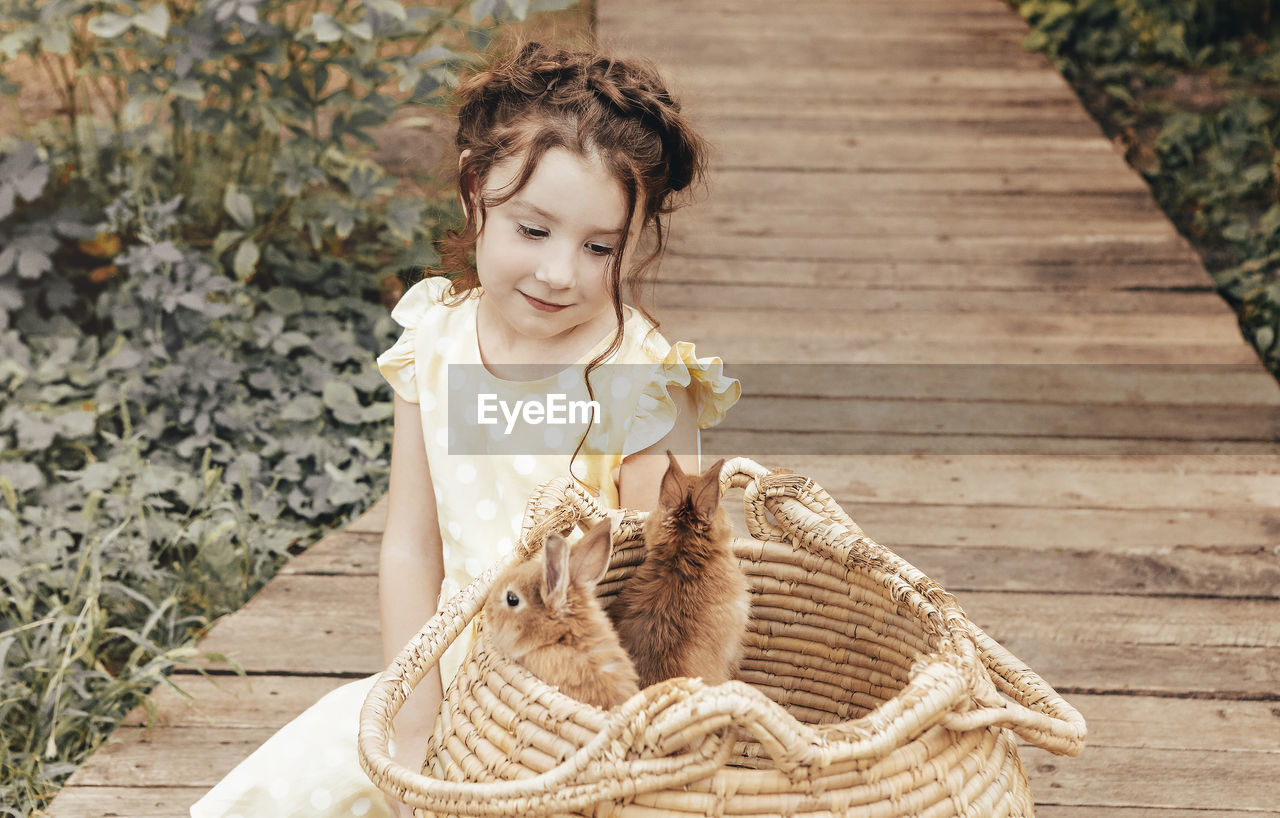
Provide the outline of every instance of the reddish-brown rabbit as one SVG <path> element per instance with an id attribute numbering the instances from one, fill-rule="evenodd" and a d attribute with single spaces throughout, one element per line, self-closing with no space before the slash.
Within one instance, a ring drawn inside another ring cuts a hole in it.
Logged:
<path id="1" fill-rule="evenodd" d="M 485 603 L 485 621 L 489 639 L 499 652 L 526 667 L 531 673 L 575 699 L 603 708 L 617 706 L 638 692 L 636 671 L 593 591 L 607 571 L 612 548 L 609 521 L 598 523 L 572 549 L 564 538 L 554 533 L 545 540 L 542 557 L 512 566 L 498 578 Z"/>
<path id="2" fill-rule="evenodd" d="M 719 475 L 723 459 L 699 475 L 686 475 L 669 452 L 670 465 L 662 480 L 658 508 L 651 513 L 644 530 L 646 547 L 644 560 L 608 609 L 622 642 L 635 663 L 642 687 L 676 676 L 700 677 L 709 684 L 719 684 L 732 678 L 740 664 L 750 605 L 747 581 L 731 551 L 731 528 L 726 511 L 720 505 Z"/>

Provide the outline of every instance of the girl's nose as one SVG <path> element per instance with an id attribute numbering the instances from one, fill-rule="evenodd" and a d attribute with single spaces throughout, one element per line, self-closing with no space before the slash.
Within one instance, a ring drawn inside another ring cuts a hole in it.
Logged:
<path id="1" fill-rule="evenodd" d="M 575 260 L 571 252 L 554 251 L 544 254 L 535 273 L 535 279 L 553 289 L 566 289 L 572 286 L 576 278 Z"/>

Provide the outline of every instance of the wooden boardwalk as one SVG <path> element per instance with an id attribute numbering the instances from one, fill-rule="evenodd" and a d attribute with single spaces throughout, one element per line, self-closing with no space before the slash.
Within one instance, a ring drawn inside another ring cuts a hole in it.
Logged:
<path id="1" fill-rule="evenodd" d="M 1019 47 L 1026 28 L 1001 0 L 706 0 L 700 3 L 599 0 L 598 29 L 604 40 L 662 63 L 717 148 L 708 200 L 679 217 L 658 300 L 667 336 L 692 339 L 734 364 L 811 363 L 784 395 L 746 397 L 735 414 L 798 431 L 790 438 L 744 424 L 706 435 L 707 450 L 746 454 L 811 475 L 830 490 L 865 530 L 954 591 L 972 618 L 1076 703 L 1090 723 L 1088 748 L 1075 760 L 1023 749 L 1040 816 L 1050 818 L 1237 818 L 1280 815 L 1280 391 L 1246 347 L 1198 260 L 1047 62 Z M 156 693 L 157 724 L 145 731 L 140 713 L 78 772 L 51 810 L 55 816 L 183 816 L 187 805 L 282 724 L 341 681 L 379 669 L 375 600 L 379 509 L 296 559 L 244 609 L 217 625 L 203 647 L 235 655 L 249 676 L 180 676 L 191 705 L 167 689 Z M 920 363 L 953 365 L 918 377 Z M 1012 364 L 1075 364 L 1022 370 Z M 1169 364 L 1204 365 L 1194 374 Z"/>

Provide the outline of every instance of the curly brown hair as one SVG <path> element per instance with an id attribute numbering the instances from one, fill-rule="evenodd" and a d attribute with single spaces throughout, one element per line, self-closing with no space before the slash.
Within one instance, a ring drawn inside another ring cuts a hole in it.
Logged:
<path id="1" fill-rule="evenodd" d="M 592 364 L 607 358 L 620 344 L 623 321 L 622 286 L 625 281 L 633 303 L 656 327 L 657 321 L 642 307 L 641 290 L 662 256 L 666 241 L 665 217 L 679 205 L 676 194 L 687 191 L 703 178 L 707 150 L 652 64 L 642 59 L 616 59 L 594 50 L 554 48 L 531 41 L 461 80 L 456 92 L 459 101 L 456 145 L 461 157 L 457 190 L 467 206 L 464 228 L 449 232 L 440 247 L 445 269 L 456 275 L 450 287 L 451 302 L 457 303 L 480 284 L 472 255 L 486 208 L 499 205 L 521 192 L 547 150 L 557 147 L 598 158 L 625 191 L 628 212 L 619 243 L 608 263 L 608 284 L 618 328 L 612 343 Z M 523 162 L 513 184 L 500 196 L 487 198 L 479 194 L 491 169 L 500 162 L 523 153 Z M 653 239 L 646 254 L 624 271 L 621 266 L 635 213 L 641 214 L 643 231 L 652 228 Z"/>

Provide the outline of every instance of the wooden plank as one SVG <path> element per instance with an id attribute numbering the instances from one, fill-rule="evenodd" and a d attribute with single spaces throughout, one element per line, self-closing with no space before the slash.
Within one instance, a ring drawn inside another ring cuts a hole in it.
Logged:
<path id="1" fill-rule="evenodd" d="M 1280 801 L 1280 779 L 1274 775 L 1280 760 L 1275 753 L 1239 751 L 1212 753 L 1173 750 L 1092 748 L 1076 759 L 1060 759 L 1035 748 L 1024 748 L 1021 753 L 1037 801 L 1090 807 L 1090 814 L 1109 815 L 1103 808 L 1181 808 L 1215 810 L 1273 810 Z"/>
<path id="2" fill-rule="evenodd" d="M 378 568 L 378 553 L 381 537 L 381 531 L 348 531 L 328 536 L 307 548 L 303 553 L 293 558 L 281 568 L 281 574 L 338 574 L 376 576 Z"/>
<path id="3" fill-rule="evenodd" d="M 1276 588 L 1269 599 L 1172 598 L 1119 595 L 1045 593 L 1035 594 L 967 593 L 961 601 L 979 627 L 992 622 L 1021 640 L 1043 642 L 1092 641 L 1103 645 L 1128 646 L 1168 646 L 1218 648 L 1236 648 L 1246 651 L 1271 651 L 1279 661 L 1280 657 L 1280 588 Z"/>
<path id="4" fill-rule="evenodd" d="M 891 98 L 872 101 L 832 100 L 821 105 L 774 96 L 738 96 L 733 99 L 720 98 L 694 89 L 683 90 L 679 95 L 686 103 L 693 121 L 702 131 L 715 132 L 720 121 L 739 122 L 753 120 L 776 122 L 783 116 L 787 122 L 829 123 L 835 121 L 874 127 L 878 123 L 916 124 L 921 127 L 938 123 L 972 123 L 974 127 L 994 127 L 1006 123 L 1016 132 L 1043 133 L 1054 125 L 1061 125 L 1067 133 L 1082 133 L 1091 124 L 1098 135 L 1101 129 L 1079 107 L 1078 99 L 1068 97 L 1030 98 L 1023 91 L 1016 92 L 1021 98 L 995 98 L 980 102 L 958 97 L 938 101 L 928 106 L 899 101 Z"/>
<path id="5" fill-rule="evenodd" d="M 1194 440 L 986 435 L 961 435 L 871 432 L 866 433 L 739 431 L 733 422 L 726 422 L 723 426 L 702 435 L 701 448 L 704 458 L 745 456 L 762 461 L 789 461 L 797 457 L 818 456 L 880 456 L 893 455 L 916 456 L 1004 455 L 1013 456 L 1042 455 L 1059 456 L 1207 456 L 1214 455 L 1249 456 L 1275 453 L 1280 445 L 1270 440 Z"/>
<path id="6" fill-rule="evenodd" d="M 1280 600 L 1162 598 L 1129 596 L 966 593 L 959 600 L 972 620 L 1062 692 L 1125 692 L 1232 699 L 1266 699 L 1276 696 L 1275 680 L 1280 677 L 1280 649 L 1268 627 L 1236 618 L 1261 611 L 1274 619 L 1280 612 Z M 1189 621 L 1187 611 L 1193 611 L 1203 621 Z"/>
<path id="7" fill-rule="evenodd" d="M 1127 749 L 1199 750 L 1207 754 L 1251 751 L 1280 754 L 1280 706 L 1274 701 L 1229 701 L 1137 696 L 1072 694 L 1068 699 L 1085 717 L 1089 731 L 1085 752 L 1101 747 Z"/>
<path id="8" fill-rule="evenodd" d="M 1059 593 L 1149 595 L 1212 595 L 1218 597 L 1252 597 L 1275 596 L 1280 585 L 1280 560 L 1272 547 L 1258 547 L 1245 552 L 1199 548 L 1111 553 L 1105 551 L 977 546 L 926 547 L 890 544 L 890 548 L 953 593 L 964 594 L 971 591 L 1002 591 L 1024 593 L 1043 593 L 1048 587 Z"/>
<path id="9" fill-rule="evenodd" d="M 846 257 L 820 256 L 808 252 L 791 256 L 750 257 L 734 248 L 696 254 L 671 246 L 663 265 L 663 281 L 770 285 L 782 289 L 784 285 L 947 290 L 1037 290 L 1054 292 L 1089 287 L 1109 290 L 1203 288 L 1212 282 L 1207 273 L 1173 241 L 1163 249 L 1107 242 L 1098 249 L 1087 247 L 1074 250 L 1019 247 L 991 247 L 991 256 L 973 248 L 923 240 L 898 244 L 899 256 L 888 252 L 882 244 L 867 243 Z M 672 233 L 680 233 L 683 229 L 677 217 Z"/>
<path id="10" fill-rule="evenodd" d="M 1030 506 L 1084 509 L 1144 509 L 1204 510 L 1250 508 L 1275 514 L 1276 498 L 1280 496 L 1280 473 L 1276 456 L 1165 456 L 1110 458 L 1035 456 L 1011 457 L 972 455 L 960 457 L 931 456 L 801 457 L 770 461 L 771 466 L 786 466 L 814 479 L 853 512 L 862 503 L 901 503 L 994 506 Z"/>
<path id="11" fill-rule="evenodd" d="M 1149 508 L 1075 508 L 1060 506 L 965 505 L 866 501 L 836 496 L 843 506 L 874 539 L 889 545 L 956 547 L 1008 547 L 1026 551 L 1091 550 L 1106 553 L 1163 553 L 1182 548 L 1218 551 L 1225 556 L 1274 550 L 1280 542 L 1280 516 L 1272 506 L 1188 509 L 1169 506 Z"/>
<path id="12" fill-rule="evenodd" d="M 1256 366 L 1190 365 L 1153 366 L 1092 364 L 1031 366 L 975 365 L 825 365 L 812 367 L 797 363 L 784 365 L 729 364 L 725 371 L 742 381 L 744 400 L 805 399 L 839 401 L 869 400 L 986 402 L 1054 406 L 1068 404 L 1085 409 L 1100 407 L 1157 409 L 1164 407 L 1255 409 L 1280 409 L 1280 385 Z M 806 319 L 821 310 L 806 313 Z"/>
<path id="13" fill-rule="evenodd" d="M 1089 236 L 1107 234 L 1143 240 L 1170 236 L 1171 226 L 1155 220 L 1136 207 L 1121 205 L 1086 213 L 1056 206 L 1051 202 L 1028 202 L 1027 213 L 1020 214 L 1017 228 L 1009 228 L 1010 217 L 1016 214 L 1013 202 L 999 206 L 1009 210 L 982 207 L 980 202 L 964 194 L 956 194 L 949 203 L 934 202 L 906 203 L 897 209 L 890 205 L 881 211 L 865 204 L 826 205 L 820 200 L 811 200 L 809 209 L 775 210 L 706 207 L 695 208 L 682 215 L 682 222 L 690 233 L 712 235 L 728 246 L 727 236 L 771 241 L 782 246 L 798 246 L 808 240 L 849 241 L 867 237 L 895 238 L 899 236 L 946 235 L 981 241 L 984 237 Z M 843 195 L 850 199 L 862 198 L 856 185 L 848 185 Z"/>
<path id="14" fill-rule="evenodd" d="M 941 207 L 962 200 L 994 212 L 1026 205 L 1048 212 L 1053 208 L 1079 210 L 1086 206 L 1151 212 L 1159 216 L 1145 182 L 1132 174 L 1074 169 L 1069 173 L 1050 174 L 1015 171 L 982 174 L 962 166 L 945 173 L 906 170 L 866 172 L 834 169 L 826 162 L 820 168 L 787 172 L 767 168 L 725 167 L 712 171 L 710 183 L 711 201 L 731 201 L 743 207 L 780 209 L 855 208 L 864 213 L 882 202 L 901 213 Z M 887 133 L 885 140 L 921 126 L 915 121 L 881 123 L 876 128 Z M 850 138 L 847 126 L 825 122 L 804 123 L 810 133 L 838 127 L 841 138 Z M 744 119 L 734 127 L 744 130 L 761 127 L 767 120 Z M 877 199 L 871 202 L 844 201 L 851 190 Z M 938 128 L 958 130 L 981 126 L 965 121 Z M 789 158 L 782 155 L 774 165 L 782 165 Z"/>
<path id="15" fill-rule="evenodd" d="M 1135 807 L 1115 807 L 1092 804 L 1085 806 L 1075 806 L 1041 802 L 1036 802 L 1036 818 L 1131 818 L 1275 818 L 1280 815 L 1280 811 L 1267 808 L 1251 808 L 1239 810 L 1211 808 L 1207 809 L 1193 808 Z"/>
<path id="16" fill-rule="evenodd" d="M 195 729 L 168 727 L 145 728 L 121 727 L 114 732 L 110 741 L 95 752 L 92 763 L 81 767 L 69 782 L 69 788 L 91 788 L 117 786 L 125 782 L 134 787 L 189 787 L 198 789 L 197 799 L 275 732 L 266 728 L 232 728 L 212 726 Z"/>
<path id="17" fill-rule="evenodd" d="M 867 287 L 848 282 L 802 283 L 789 281 L 784 288 L 773 283 L 736 281 L 708 282 L 669 280 L 665 268 L 652 298 L 652 310 L 664 323 L 667 315 L 690 310 L 705 311 L 710 304 L 718 314 L 767 309 L 788 313 L 822 310 L 821 303 L 846 305 L 843 312 L 868 312 L 981 313 L 1003 310 L 1015 313 L 1041 314 L 1055 311 L 1063 315 L 1087 314 L 1228 315 L 1229 307 L 1211 288 L 1168 290 L 1056 290 L 936 289 L 897 287 Z M 1256 366 L 1240 367 L 1240 385 L 1252 393 L 1251 382 L 1269 380 Z M 733 314 L 719 320 L 734 321 Z"/>
<path id="18" fill-rule="evenodd" d="M 1083 342 L 1174 346 L 1243 345 L 1238 329 L 1225 314 L 1199 315 L 1108 315 L 1014 314 L 1006 312 L 972 313 L 948 313 L 943 321 L 938 315 L 924 312 L 853 312 L 816 308 L 804 316 L 804 329 L 828 347 L 841 347 L 863 341 L 882 341 L 997 340 L 1002 339 L 1028 343 Z M 733 323 L 729 328 L 743 336 L 742 327 L 750 327 L 752 336 L 779 337 L 798 334 L 796 315 L 760 310 L 735 310 L 728 316 Z M 714 320 L 715 306 L 691 307 L 663 322 L 686 328 L 728 323 Z"/>
<path id="19" fill-rule="evenodd" d="M 346 683 L 348 679 L 329 676 L 228 675 L 206 676 L 193 673 L 175 673 L 170 678 L 172 685 L 162 684 L 148 697 L 155 713 L 143 704 L 129 713 L 122 724 L 137 727 L 154 727 L 278 729 L 329 692 Z"/>
<path id="20" fill-rule="evenodd" d="M 362 676 L 380 671 L 383 667 L 377 612 L 377 576 L 307 575 L 280 574 L 240 610 L 220 620 L 200 646 L 202 652 L 227 655 L 250 673 L 297 673 L 321 675 Z M 207 662 L 212 668 L 226 668 L 224 662 Z"/>
<path id="21" fill-rule="evenodd" d="M 973 445 L 960 453 L 992 453 L 983 443 L 991 437 L 1025 440 L 1024 453 L 1041 453 L 1038 438 L 1092 439 L 1106 443 L 1100 453 L 1133 454 L 1129 441 L 1161 441 L 1163 453 L 1181 454 L 1183 441 L 1265 441 L 1280 453 L 1280 413 L 1275 406 L 1214 406 L 1147 404 L 1107 404 L 1083 401 L 1079 404 L 971 398 L 889 399 L 790 395 L 754 397 L 747 392 L 723 424 L 726 430 L 755 432 L 767 444 L 775 428 L 795 432 L 973 437 Z M 825 450 L 830 454 L 863 453 L 863 448 Z"/>
<path id="22" fill-rule="evenodd" d="M 47 812 L 48 818 L 189 818 L 188 807 L 203 795 L 207 787 L 178 785 L 161 787 L 147 786 L 78 786 L 65 789 L 60 793 Z"/>

